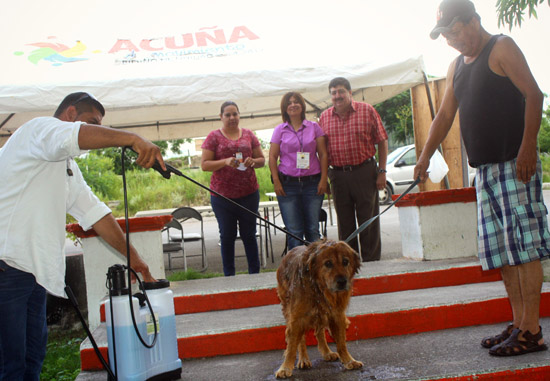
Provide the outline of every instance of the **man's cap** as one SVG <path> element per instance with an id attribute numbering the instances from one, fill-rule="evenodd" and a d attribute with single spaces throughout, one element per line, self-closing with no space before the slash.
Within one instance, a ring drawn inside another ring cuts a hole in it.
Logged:
<path id="1" fill-rule="evenodd" d="M 444 0 L 439 6 L 437 16 L 437 23 L 433 30 L 431 31 L 430 36 L 434 40 L 438 38 L 441 33 L 449 32 L 457 21 L 466 20 L 470 20 L 471 18 L 476 12 L 474 4 L 468 0 Z"/>

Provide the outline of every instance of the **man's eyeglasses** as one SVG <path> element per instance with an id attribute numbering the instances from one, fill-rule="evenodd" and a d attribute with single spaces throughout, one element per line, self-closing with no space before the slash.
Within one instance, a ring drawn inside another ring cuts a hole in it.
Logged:
<path id="1" fill-rule="evenodd" d="M 334 90 L 330 91 L 330 94 L 331 96 L 335 96 L 340 95 L 341 96 L 349 92 L 345 89 L 337 89 L 339 90 Z"/>

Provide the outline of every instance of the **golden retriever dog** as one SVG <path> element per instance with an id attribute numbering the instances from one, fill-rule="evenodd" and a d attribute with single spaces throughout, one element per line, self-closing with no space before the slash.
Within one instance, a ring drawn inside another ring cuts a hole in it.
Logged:
<path id="1" fill-rule="evenodd" d="M 296 247 L 287 253 L 277 271 L 278 293 L 286 323 L 286 347 L 283 363 L 275 374 L 277 378 L 291 378 L 298 350 L 298 359 L 297 368 L 302 369 L 311 368 L 311 362 L 308 358 L 305 334 L 309 329 L 313 329 L 318 342 L 318 350 L 325 361 L 341 360 L 346 369 L 357 369 L 363 366 L 362 362 L 356 360 L 349 354 L 346 344 L 346 332 L 349 322 L 345 315 L 352 292 L 352 282 L 361 265 L 361 258 L 347 243 L 327 240 L 317 242 L 307 246 Z M 330 350 L 325 337 L 325 329 L 329 330 L 336 343 L 337 353 Z"/>

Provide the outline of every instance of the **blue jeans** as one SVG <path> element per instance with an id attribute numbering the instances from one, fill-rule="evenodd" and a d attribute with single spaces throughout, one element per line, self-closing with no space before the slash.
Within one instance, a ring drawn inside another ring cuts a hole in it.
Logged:
<path id="1" fill-rule="evenodd" d="M 279 206 L 285 227 L 291 233 L 310 242 L 314 242 L 320 239 L 319 226 L 319 216 L 323 201 L 325 195 L 317 195 L 317 190 L 319 182 L 315 180 L 303 181 L 283 180 L 282 183 L 286 196 L 277 196 Z M 304 243 L 288 235 L 288 248 L 289 250 Z"/>
<path id="2" fill-rule="evenodd" d="M 0 260 L 0 380 L 39 380 L 43 361 L 46 353 L 47 335 L 46 312 L 46 290 L 36 283 L 34 275 L 11 267 L 4 262 Z"/>
<path id="3" fill-rule="evenodd" d="M 211 195 L 211 204 L 219 226 L 221 245 L 221 252 L 223 265 L 224 275 L 229 276 L 235 275 L 235 242 L 237 235 L 237 225 L 239 229 L 240 236 L 244 246 L 248 264 L 248 270 L 249 274 L 259 273 L 260 267 L 258 246 L 256 239 L 256 217 L 250 213 L 220 197 Z M 259 192 L 257 191 L 247 196 L 232 200 L 257 214 L 259 205 Z"/>

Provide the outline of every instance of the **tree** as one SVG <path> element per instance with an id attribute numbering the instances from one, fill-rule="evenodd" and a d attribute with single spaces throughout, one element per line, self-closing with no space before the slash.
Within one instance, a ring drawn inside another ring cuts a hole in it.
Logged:
<path id="1" fill-rule="evenodd" d="M 122 175 L 122 164 L 121 160 L 122 148 L 115 147 L 117 148 L 109 148 L 93 150 L 92 151 L 95 155 L 109 158 L 112 160 L 114 173 L 118 175 Z M 178 140 L 162 141 L 158 141 L 152 142 L 159 146 L 162 156 L 165 156 L 169 149 L 172 153 L 181 154 L 181 146 L 185 141 L 190 142 L 192 139 L 176 139 Z M 131 170 L 142 170 L 143 168 L 136 164 L 137 154 L 129 150 L 128 149 L 125 153 L 124 167 L 126 171 Z"/>
<path id="2" fill-rule="evenodd" d="M 543 113 L 542 117 L 541 126 L 539 131 L 538 140 L 539 150 L 544 153 L 550 153 L 550 103 L 546 109 Z"/>
<path id="3" fill-rule="evenodd" d="M 525 10 L 528 8 L 529 17 L 537 18 L 536 7 L 540 4 L 544 3 L 545 0 L 497 0 L 498 22 L 498 26 L 504 25 L 508 24 L 510 31 L 515 24 L 520 27 L 524 17 Z M 546 1 L 550 7 L 550 0 L 546 0 Z"/>
<path id="4" fill-rule="evenodd" d="M 101 199 L 115 200 L 120 198 L 121 180 L 113 171 L 114 163 L 111 157 L 98 155 L 95 150 L 83 157 L 76 157 L 75 160 L 79 167 L 86 182 L 97 195 Z"/>
<path id="5" fill-rule="evenodd" d="M 408 144 L 413 140 L 414 136 L 413 130 L 412 113 L 410 91 L 407 90 L 375 106 L 375 108 L 379 114 L 389 135 L 395 143 Z"/>

